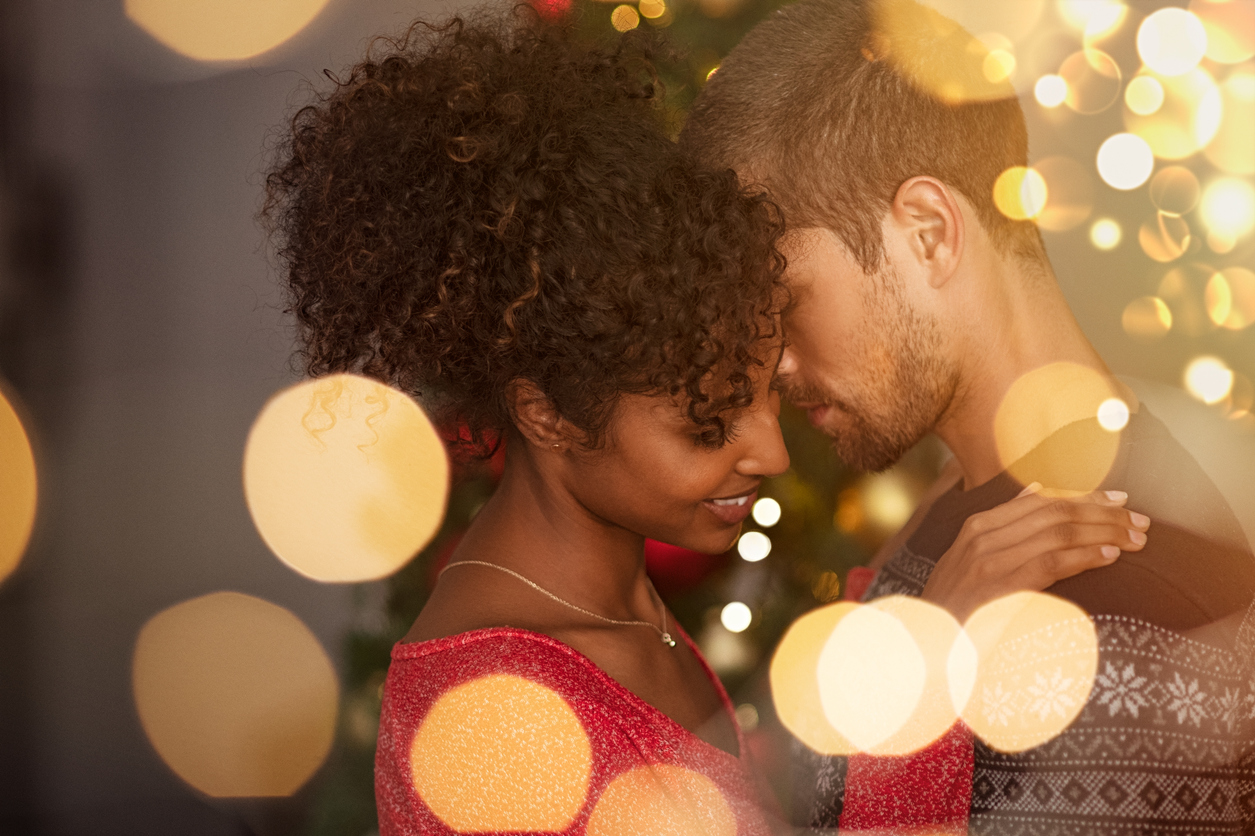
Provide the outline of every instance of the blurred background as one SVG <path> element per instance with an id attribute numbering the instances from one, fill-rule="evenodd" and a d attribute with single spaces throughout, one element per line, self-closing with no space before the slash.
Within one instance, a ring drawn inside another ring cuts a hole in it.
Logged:
<path id="1" fill-rule="evenodd" d="M 0 6 L 0 834 L 369 834 L 375 830 L 371 768 L 379 695 L 391 644 L 405 632 L 457 538 L 492 489 L 498 462 L 453 462 L 447 510 L 432 540 L 412 562 L 332 575 L 276 559 L 251 520 L 240 471 L 250 430 L 267 400 L 297 381 L 278 277 L 256 219 L 269 142 L 314 86 L 359 58 L 372 35 L 400 32 L 413 17 L 444 18 L 458 4 L 383 0 L 8 0 Z M 978 37 L 986 77 L 1015 84 L 1029 122 L 1031 169 L 1008 172 L 996 195 L 1005 213 L 1038 219 L 1059 279 L 1087 336 L 1209 471 L 1251 535 L 1255 533 L 1255 271 L 1255 1 L 929 0 Z M 651 543 L 648 560 L 655 582 L 728 684 L 757 754 L 771 766 L 778 734 L 764 680 L 771 649 L 794 617 L 846 593 L 847 580 L 909 516 L 947 454 L 930 439 L 889 472 L 864 477 L 847 471 L 798 414 L 783 415 L 794 469 L 768 484 L 737 550 L 711 558 Z M 780 4 L 770 0 L 535 0 L 543 14 L 574 17 L 591 38 L 639 27 L 667 27 L 685 55 L 665 76 L 677 118 L 742 34 Z"/>

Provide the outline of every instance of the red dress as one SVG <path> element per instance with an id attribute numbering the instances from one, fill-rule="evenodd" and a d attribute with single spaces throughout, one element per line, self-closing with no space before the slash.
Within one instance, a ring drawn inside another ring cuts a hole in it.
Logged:
<path id="1" fill-rule="evenodd" d="M 770 833 L 744 759 L 745 747 L 738 728 L 739 758 L 707 743 L 628 690 L 571 647 L 543 634 L 512 628 L 490 628 L 425 642 L 396 644 L 385 686 L 376 759 L 376 792 L 381 836 L 472 832 L 492 834 L 534 832 L 620 836 L 643 833 L 722 836 L 766 836 Z M 726 692 L 687 636 L 682 636 L 701 662 L 729 715 L 733 708 Z"/>

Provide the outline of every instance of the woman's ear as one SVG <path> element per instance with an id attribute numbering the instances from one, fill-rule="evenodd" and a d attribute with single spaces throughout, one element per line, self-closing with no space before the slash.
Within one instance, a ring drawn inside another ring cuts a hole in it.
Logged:
<path id="1" fill-rule="evenodd" d="M 551 401 L 533 381 L 520 378 L 510 382 L 506 388 L 507 405 L 516 428 L 525 440 L 536 447 L 548 450 L 566 450 L 571 444 L 571 426 L 559 413 Z"/>

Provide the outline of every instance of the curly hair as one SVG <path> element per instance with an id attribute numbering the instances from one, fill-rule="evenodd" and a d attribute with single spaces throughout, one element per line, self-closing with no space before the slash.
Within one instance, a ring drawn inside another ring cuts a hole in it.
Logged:
<path id="1" fill-rule="evenodd" d="M 752 403 L 751 366 L 762 364 L 762 341 L 776 339 L 784 262 L 776 246 L 784 224 L 765 196 L 744 190 L 731 171 L 704 168 L 670 139 L 655 66 L 664 48 L 652 37 L 626 37 L 607 47 L 586 43 L 566 24 L 547 22 L 523 6 L 506 13 L 481 12 L 436 26 L 418 21 L 399 39 L 377 38 L 361 63 L 294 116 L 267 177 L 263 218 L 276 238 L 308 374 L 357 371 L 412 393 L 440 412 L 439 419 L 463 421 L 476 442 L 500 436 L 512 425 L 507 390 L 515 379 L 531 380 L 592 445 L 599 444 L 620 393 L 665 393 L 683 400 L 701 443 L 719 445 L 728 439 L 734 413 Z"/>

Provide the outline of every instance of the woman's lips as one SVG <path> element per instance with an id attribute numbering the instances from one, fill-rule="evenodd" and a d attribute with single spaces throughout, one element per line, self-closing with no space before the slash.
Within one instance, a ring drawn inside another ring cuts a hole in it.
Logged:
<path id="1" fill-rule="evenodd" d="M 749 516 L 757 496 L 756 490 L 755 492 L 739 497 L 724 499 L 704 500 L 702 503 L 709 511 L 726 524 L 731 525 L 739 524 Z"/>

